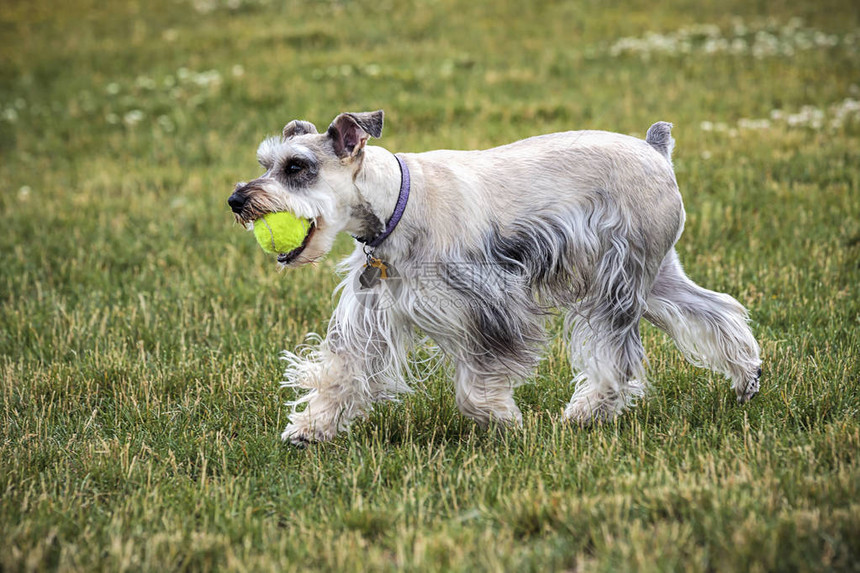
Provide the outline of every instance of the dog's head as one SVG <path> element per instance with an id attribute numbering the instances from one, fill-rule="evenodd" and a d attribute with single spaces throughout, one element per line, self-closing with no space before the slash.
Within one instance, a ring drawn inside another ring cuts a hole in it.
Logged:
<path id="1" fill-rule="evenodd" d="M 313 222 L 302 245 L 289 253 L 281 253 L 277 259 L 282 265 L 293 267 L 318 260 L 330 250 L 338 231 L 351 230 L 359 235 L 372 236 L 380 229 L 366 229 L 368 224 L 375 226 L 381 224 L 373 217 L 368 221 L 366 205 L 355 184 L 364 156 L 363 150 L 369 138 L 381 136 L 384 113 L 380 110 L 375 112 L 343 113 L 335 118 L 325 133 L 320 134 L 312 123 L 300 120 L 291 121 L 284 128 L 281 136 L 268 138 L 261 143 L 257 151 L 257 160 L 266 172 L 251 181 L 238 183 L 227 201 L 238 222 L 248 226 L 267 213 L 287 211 Z"/>

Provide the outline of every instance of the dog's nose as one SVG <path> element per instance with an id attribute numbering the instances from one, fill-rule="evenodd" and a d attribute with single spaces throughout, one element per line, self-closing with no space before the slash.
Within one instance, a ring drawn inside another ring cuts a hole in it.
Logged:
<path id="1" fill-rule="evenodd" d="M 239 192 L 234 192 L 228 199 L 228 204 L 234 213 L 240 213 L 242 210 L 246 202 L 246 198 L 238 193 Z"/>

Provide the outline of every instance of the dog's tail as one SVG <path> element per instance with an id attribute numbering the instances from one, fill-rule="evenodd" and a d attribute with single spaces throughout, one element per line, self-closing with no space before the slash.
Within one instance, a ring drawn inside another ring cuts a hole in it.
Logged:
<path id="1" fill-rule="evenodd" d="M 649 144 L 662 155 L 671 163 L 671 156 L 675 141 L 671 135 L 671 129 L 674 125 L 664 121 L 660 121 L 655 123 L 648 129 L 645 140 Z"/>

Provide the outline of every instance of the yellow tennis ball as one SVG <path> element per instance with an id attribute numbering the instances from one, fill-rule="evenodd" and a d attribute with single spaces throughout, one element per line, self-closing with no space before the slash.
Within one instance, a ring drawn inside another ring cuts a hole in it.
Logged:
<path id="1" fill-rule="evenodd" d="M 266 253 L 273 254 L 287 253 L 301 246 L 310 229 L 311 223 L 308 219 L 300 218 L 288 212 L 276 212 L 267 214 L 254 222 L 254 234 L 260 246 Z"/>

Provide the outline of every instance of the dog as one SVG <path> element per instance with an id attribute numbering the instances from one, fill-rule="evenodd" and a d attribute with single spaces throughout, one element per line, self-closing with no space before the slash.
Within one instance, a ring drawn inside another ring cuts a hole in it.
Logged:
<path id="1" fill-rule="evenodd" d="M 341 264 L 340 296 L 324 337 L 310 334 L 312 344 L 283 355 L 288 364 L 282 385 L 306 391 L 291 403 L 292 414 L 281 438 L 299 446 L 330 439 L 367 414 L 374 403 L 408 394 L 412 351 L 428 336 L 451 363 L 458 411 L 482 425 L 504 427 L 523 423 L 512 392 L 531 375 L 547 342 L 547 321 L 561 311 L 573 371 L 574 393 L 562 417 L 579 425 L 611 419 L 633 404 L 646 391 L 645 354 L 638 327 L 642 317 L 667 333 L 689 361 L 727 376 L 741 404 L 758 393 L 761 361 L 746 309 L 733 297 L 701 288 L 685 275 L 674 247 L 684 228 L 685 212 L 670 158 L 674 144 L 670 122 L 652 124 L 644 139 L 602 131 L 576 131 L 537 136 L 484 151 L 436 151 L 396 155 L 367 141 L 381 136 L 385 114 L 381 111 L 339 114 L 322 135 L 312 123 L 296 119 L 259 145 L 257 156 L 265 174 L 236 186 L 228 202 L 237 220 L 247 226 L 269 212 L 287 211 L 313 221 L 301 247 L 277 256 L 281 267 L 296 267 L 317 261 L 329 251 L 337 234 L 345 230 L 356 239 L 355 250 Z"/>

